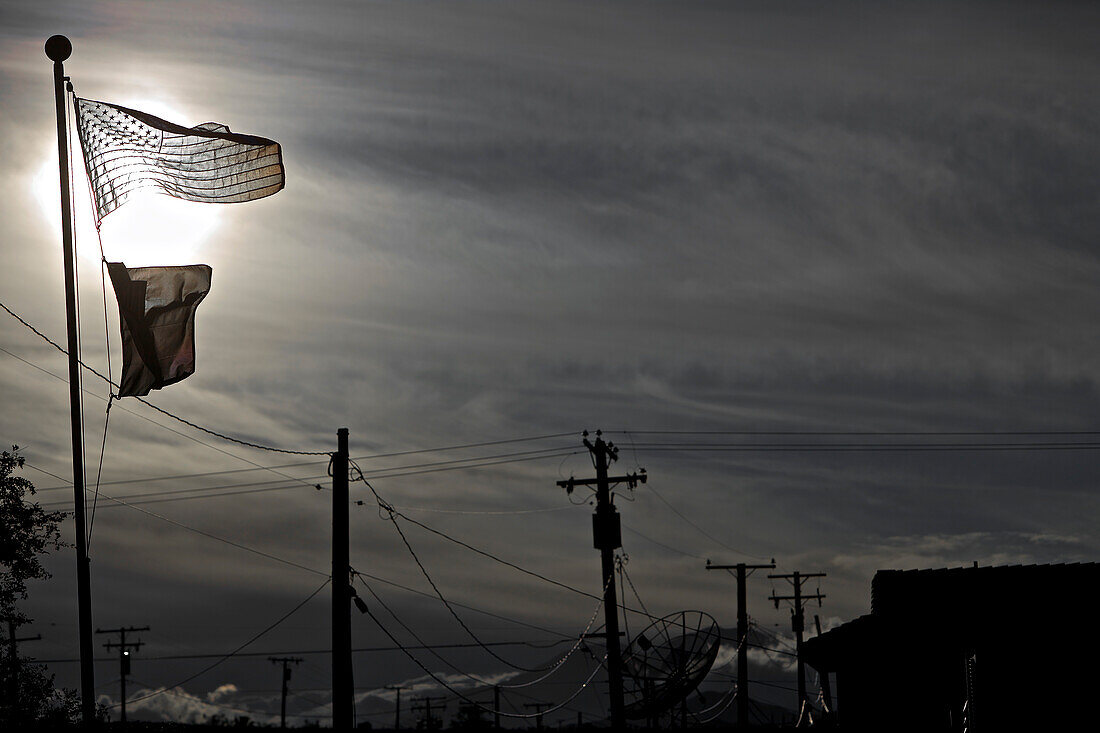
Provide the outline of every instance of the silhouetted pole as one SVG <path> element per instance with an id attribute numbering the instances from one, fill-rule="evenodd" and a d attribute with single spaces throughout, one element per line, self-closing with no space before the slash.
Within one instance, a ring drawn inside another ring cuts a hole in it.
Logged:
<path id="1" fill-rule="evenodd" d="M 447 699 L 442 696 L 438 696 L 434 697 L 426 696 L 427 697 L 415 698 L 411 701 L 414 703 L 420 702 L 422 705 L 412 705 L 410 709 L 414 712 L 424 710 L 426 718 L 425 729 L 431 730 L 433 721 L 432 714 L 432 701 L 443 701 Z M 444 702 L 440 708 L 446 709 L 446 703 Z"/>
<path id="2" fill-rule="evenodd" d="M 774 559 L 770 564 L 747 565 L 741 562 L 735 565 L 712 565 L 708 558 L 706 570 L 736 570 L 737 588 L 737 627 L 738 657 L 737 666 L 738 670 L 736 696 L 738 721 L 738 726 L 743 728 L 748 726 L 748 710 L 749 704 L 747 646 L 748 626 L 746 580 L 754 569 L 775 569 Z"/>
<path id="3" fill-rule="evenodd" d="M 766 577 L 773 579 L 785 579 L 791 582 L 794 590 L 792 596 L 780 596 L 773 594 L 769 599 L 774 601 L 777 609 L 781 601 L 792 601 L 792 628 L 796 636 L 796 658 L 798 685 L 798 704 L 800 717 L 806 699 L 805 668 L 802 653 L 804 622 L 804 600 L 817 600 L 820 606 L 822 598 L 826 597 L 819 592 L 812 595 L 803 595 L 801 591 L 802 584 L 807 578 L 826 577 L 826 573 L 812 573 L 804 574 L 797 571 L 790 574 L 770 574 Z"/>
<path id="4" fill-rule="evenodd" d="M 608 456 L 615 456 L 601 438 L 597 437 L 594 445 L 585 439 L 585 444 L 596 457 L 597 485 L 597 505 L 594 518 L 594 530 L 596 546 L 601 552 L 602 581 L 605 587 L 604 596 L 605 626 L 608 653 L 609 689 L 612 727 L 618 730 L 624 726 L 623 691 L 618 616 L 618 608 L 614 578 L 614 550 L 621 546 L 621 525 L 619 515 L 611 502 L 607 472 Z M 538 727 L 542 728 L 540 714 Z"/>
<path id="5" fill-rule="evenodd" d="M 543 710 L 553 706 L 549 703 L 545 703 L 537 702 L 535 703 L 525 703 L 524 708 L 535 708 L 536 712 L 536 730 L 543 730 Z"/>
<path id="6" fill-rule="evenodd" d="M 500 686 L 495 684 L 493 689 L 494 693 L 494 730 L 500 730 Z"/>
<path id="7" fill-rule="evenodd" d="M 597 430 L 595 443 L 589 441 L 586 429 L 582 441 L 594 457 L 597 475 L 595 479 L 580 480 L 572 478 L 556 483 L 571 493 L 576 485 L 597 486 L 597 504 L 593 520 L 594 546 L 601 551 L 602 581 L 604 591 L 605 632 L 608 654 L 607 661 L 612 729 L 620 730 L 625 727 L 621 657 L 616 590 L 614 580 L 614 550 L 621 547 L 621 530 L 620 517 L 610 498 L 610 483 L 628 482 L 632 489 L 638 482 L 646 483 L 645 473 L 614 477 L 608 477 L 608 462 L 617 460 L 618 450 L 612 443 L 606 443 L 601 439 L 602 431 Z"/>
<path id="8" fill-rule="evenodd" d="M 824 706 L 827 712 L 832 712 L 833 706 L 831 690 L 831 684 L 828 671 L 820 673 L 819 677 L 821 682 L 821 689 Z M 815 613 L 814 618 L 816 630 L 818 636 L 822 635 L 821 625 L 819 616 Z"/>
<path id="9" fill-rule="evenodd" d="M 304 660 L 302 658 L 292 657 L 267 657 L 273 663 L 282 665 L 281 704 L 281 720 L 280 729 L 286 729 L 286 704 L 288 693 L 288 683 L 291 678 L 291 669 L 287 666 L 292 663 L 296 665 Z"/>
<path id="10" fill-rule="evenodd" d="M 396 691 L 395 709 L 394 730 L 400 730 L 400 693 L 403 688 L 402 686 L 385 686 L 385 689 L 394 690 Z"/>
<path id="11" fill-rule="evenodd" d="M 127 720 L 126 711 L 126 679 L 130 672 L 130 649 L 139 650 L 144 642 L 126 642 L 126 633 L 131 632 L 150 631 L 149 626 L 143 627 L 122 627 L 115 629 L 96 629 L 95 634 L 119 634 L 119 642 L 110 642 L 103 644 L 106 649 L 118 648 L 119 652 L 120 684 L 120 717 L 121 723 L 125 724 Z"/>
<path id="12" fill-rule="evenodd" d="M 63 62 L 71 55 L 72 45 L 64 35 L 53 35 L 45 42 L 45 53 L 53 62 L 53 72 L 58 146 L 63 250 L 67 327 L 68 371 L 74 491 L 74 522 L 77 565 L 78 615 L 82 721 L 87 726 L 95 721 L 95 693 L 92 639 L 90 578 L 86 541 L 84 493 L 85 479 L 83 460 L 82 423 L 80 396 L 80 366 L 78 360 L 78 344 L 75 269 L 70 199 L 65 84 Z"/>
<path id="13" fill-rule="evenodd" d="M 333 494 L 332 575 L 332 652 L 333 724 L 334 730 L 350 730 L 352 726 L 353 708 L 353 694 L 351 648 L 351 612 L 349 540 L 349 498 L 348 479 L 349 473 L 348 428 L 339 428 L 338 433 L 338 448 L 332 459 Z"/>

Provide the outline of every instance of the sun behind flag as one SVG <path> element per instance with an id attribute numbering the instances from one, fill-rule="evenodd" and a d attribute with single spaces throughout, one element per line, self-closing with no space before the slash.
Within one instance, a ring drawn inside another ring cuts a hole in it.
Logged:
<path id="1" fill-rule="evenodd" d="M 229 203 L 249 201 L 272 195 L 284 187 L 285 178 L 280 144 L 267 138 L 230 132 L 227 126 L 213 122 L 187 128 L 143 112 L 103 102 L 76 98 L 78 133 L 95 199 L 97 222 L 124 203 L 133 191 L 151 187 L 173 197 L 206 203 Z"/>
<path id="2" fill-rule="evenodd" d="M 212 270 L 206 265 L 162 267 L 127 268 L 123 263 L 106 263 L 119 306 L 122 337 L 123 365 L 118 396 L 142 396 L 190 376 L 195 370 L 194 324 L 196 308 L 210 290 Z"/>

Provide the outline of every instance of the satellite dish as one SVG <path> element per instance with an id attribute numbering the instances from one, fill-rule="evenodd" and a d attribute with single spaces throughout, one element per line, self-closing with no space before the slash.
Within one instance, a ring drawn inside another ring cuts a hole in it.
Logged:
<path id="1" fill-rule="evenodd" d="M 623 710 L 626 718 L 637 719 L 657 716 L 684 700 L 704 679 L 714 662 L 720 647 L 720 630 L 712 616 L 699 611 L 681 611 L 656 620 L 634 638 L 623 651 L 624 693 L 629 701 Z"/>

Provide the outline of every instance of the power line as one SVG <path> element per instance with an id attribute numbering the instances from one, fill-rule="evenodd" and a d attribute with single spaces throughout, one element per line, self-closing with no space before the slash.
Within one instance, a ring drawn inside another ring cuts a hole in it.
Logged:
<path id="1" fill-rule="evenodd" d="M 670 503 L 648 482 L 644 485 L 652 493 L 675 514 L 682 520 L 694 528 L 702 535 L 713 542 L 726 549 L 737 554 L 759 559 L 768 559 L 764 557 L 733 548 L 716 538 L 683 514 Z"/>
<path id="2" fill-rule="evenodd" d="M 101 486 L 156 482 L 170 480 L 198 478 L 221 475 L 285 468 L 318 465 L 317 461 L 310 461 L 272 466 L 259 466 L 247 469 L 236 469 L 133 479 L 129 479 L 101 482 Z M 564 449 L 559 447 L 472 457 L 442 461 L 420 463 L 377 469 L 378 472 L 390 472 L 445 465 L 450 465 L 503 458 L 519 457 L 559 451 Z M 38 491 L 49 491 L 71 489 L 71 486 L 58 486 L 38 489 Z M 406 451 L 401 454 L 434 452 L 447 449 L 426 449 L 422 451 Z M 377 458 L 382 456 L 376 455 L 354 458 L 355 461 Z M 209 488 L 222 488 L 252 485 L 256 484 L 233 484 L 223 487 L 206 487 Z M 305 479 L 318 478 L 320 477 L 303 477 Z"/>
<path id="3" fill-rule="evenodd" d="M 625 523 L 621 525 L 623 529 L 653 544 L 680 555 L 697 559 L 704 560 L 704 556 L 691 553 L 671 546 L 663 543 L 628 526 Z"/>
<path id="4" fill-rule="evenodd" d="M 426 644 L 416 632 L 400 618 L 373 589 L 370 585 L 360 579 L 362 584 L 376 601 L 381 605 L 400 626 L 416 640 L 420 647 L 428 651 L 437 659 L 455 672 L 466 677 L 476 683 L 482 685 L 491 684 L 484 680 L 474 676 L 462 670 Z M 470 645 L 476 647 L 488 647 L 488 644 L 478 641 L 478 643 Z M 354 579 L 358 577 L 353 568 L 352 573 Z"/>
<path id="5" fill-rule="evenodd" d="M 235 657 L 242 657 L 284 655 L 322 655 L 331 653 L 331 648 L 324 649 L 286 650 L 236 653 Z M 221 658 L 225 653 L 201 653 L 194 654 L 143 656 L 141 661 L 172 661 L 198 659 Z M 562 639 L 554 641 L 543 642 L 525 641 L 513 641 L 485 642 L 488 646 L 524 646 L 536 649 L 544 649 L 570 642 L 572 639 Z M 478 648 L 477 643 L 448 643 L 405 647 L 413 650 Z M 401 651 L 400 647 L 395 646 L 353 647 L 351 652 L 360 653 L 371 653 Z M 45 664 L 79 662 L 78 658 L 36 659 L 35 662 Z M 114 657 L 101 657 L 94 660 L 98 662 L 113 661 Z"/>
<path id="6" fill-rule="evenodd" d="M 145 509 L 120 499 L 102 494 L 107 499 L 121 505 L 127 506 L 149 516 L 156 518 L 187 530 L 251 553 L 328 578 L 329 574 L 248 546 L 191 526 Z M 30 464 L 24 464 L 41 471 Z"/>
<path id="7" fill-rule="evenodd" d="M 602 597 L 548 577 L 518 565 L 449 535 L 443 532 L 411 518 L 399 512 L 396 508 L 379 498 L 382 509 L 439 536 L 494 561 L 546 582 L 594 600 L 603 601 Z M 651 615 L 646 612 L 620 604 L 623 609 L 645 616 L 652 620 L 657 620 L 657 617 Z M 431 594 L 419 591 L 413 591 L 429 597 L 438 597 Z M 453 603 L 453 605 L 461 606 L 461 604 Z M 364 577 L 371 577 L 363 573 Z M 383 518 L 389 521 L 388 517 Z"/>
<path id="8" fill-rule="evenodd" d="M 587 592 L 518 565 L 460 540 L 409 517 L 395 510 L 394 514 L 423 529 L 458 545 L 520 572 L 548 583 L 602 602 L 602 597 Z"/>
<path id="9" fill-rule="evenodd" d="M 153 483 L 164 481 L 184 479 L 202 478 L 214 476 L 285 468 L 320 465 L 317 461 L 295 463 L 272 466 L 260 466 L 252 468 L 244 468 L 186 474 L 181 474 L 131 479 L 125 479 L 101 482 L 101 486 L 115 486 L 131 484 Z M 38 488 L 37 492 L 42 492 L 71 489 L 71 486 L 57 486 L 53 487 Z"/>
<path id="10" fill-rule="evenodd" d="M 807 443 L 803 444 L 707 444 L 685 443 L 639 443 L 636 447 L 651 451 L 706 452 L 941 452 L 964 451 L 1028 451 L 1095 450 L 1100 449 L 1100 442 L 1029 442 L 1025 443 L 866 443 L 832 444 Z"/>
<path id="11" fill-rule="evenodd" d="M 267 480 L 223 485 L 126 494 L 116 497 L 129 501 L 137 499 L 148 499 L 152 497 L 162 497 L 177 496 L 177 498 L 171 499 L 167 498 L 156 501 L 135 501 L 134 504 L 159 503 L 163 501 L 177 501 L 183 499 L 190 499 L 213 498 L 219 496 L 227 496 L 245 493 L 254 493 L 250 491 L 228 491 L 206 495 L 193 495 L 202 492 L 219 492 L 226 489 L 242 489 L 252 487 L 266 487 L 260 490 L 271 491 L 305 486 L 316 490 L 318 485 L 314 481 L 327 478 L 326 474 L 306 477 L 278 480 Z M 72 504 L 69 500 L 43 504 L 43 508 L 52 508 L 68 506 Z M 178 496 L 188 493 L 190 496 Z"/>
<path id="12" fill-rule="evenodd" d="M 507 713 L 489 708 L 465 695 L 434 673 L 404 647 L 365 605 L 365 612 L 379 628 L 395 645 L 399 646 L 409 659 L 419 667 L 438 684 L 465 702 L 489 713 L 495 713 L 506 717 L 531 719 L 536 716 L 523 714 Z M 587 679 L 567 698 L 549 712 L 565 706 L 585 690 L 591 681 L 600 670 L 601 666 L 597 664 Z"/>
<path id="13" fill-rule="evenodd" d="M 255 449 L 286 454 L 301 455 L 315 455 L 320 456 L 329 455 L 328 451 L 301 451 L 278 448 L 255 443 L 230 436 L 210 429 L 197 424 L 159 407 L 142 397 L 134 395 L 135 399 L 158 412 L 192 428 L 221 439 Z M 0 307 L 19 322 L 63 354 L 68 355 L 68 351 L 36 328 L 0 301 Z M 78 359 L 79 365 L 118 390 L 119 385 L 103 374 Z"/>
<path id="14" fill-rule="evenodd" d="M 235 459 L 250 464 L 256 468 L 250 470 L 266 470 L 288 479 L 293 478 L 274 469 L 279 467 L 267 467 L 206 442 L 187 434 L 119 405 L 116 408 L 186 439 Z M 44 369 L 3 349 L 4 352 L 58 380 L 67 383 L 67 378 Z M 101 401 L 110 403 L 110 399 L 104 398 L 85 387 L 81 386 L 81 391 L 91 395 Z M 65 482 L 66 479 L 55 474 L 48 474 Z M 101 378 L 104 377 L 89 367 L 85 367 Z M 47 490 L 53 490 L 57 488 L 72 488 L 70 487 L 51 487 Z"/>
<path id="15" fill-rule="evenodd" d="M 396 513 L 378 494 L 373 487 L 364 477 L 358 466 L 352 462 L 351 467 L 358 473 L 359 478 L 370 490 L 376 499 L 380 511 L 384 510 L 389 512 L 388 519 L 397 532 L 409 553 L 438 598 L 444 605 L 452 616 L 469 636 L 474 641 L 481 644 L 481 640 L 469 627 L 453 608 L 442 593 L 408 541 L 396 518 Z M 542 669 L 533 669 L 518 665 L 505 659 L 494 652 L 489 647 L 483 647 L 490 655 L 499 661 L 512 667 L 526 671 L 542 671 Z"/>
<path id="16" fill-rule="evenodd" d="M 324 582 L 319 586 L 301 602 L 277 620 L 229 653 L 222 655 L 218 660 L 190 676 L 162 690 L 131 700 L 131 704 L 145 700 L 163 693 L 169 689 L 174 689 L 198 677 L 223 663 L 282 623 L 311 600 L 330 582 L 331 578 L 326 578 Z M 113 705 L 109 707 L 116 707 L 119 705 Z"/>
<path id="17" fill-rule="evenodd" d="M 517 625 L 555 635 L 571 641 L 574 636 L 555 630 L 509 617 L 452 600 L 452 605 Z M 357 575 L 398 588 L 417 595 L 434 600 L 438 600 L 435 595 L 377 576 L 357 570 Z"/>
<path id="18" fill-rule="evenodd" d="M 173 502 L 283 490 L 301 485 L 317 489 L 317 485 L 310 482 L 313 478 L 324 478 L 319 476 L 303 478 L 297 477 L 289 477 L 284 481 L 262 481 L 211 487 L 198 487 L 191 489 L 170 490 L 163 492 L 150 492 L 140 495 L 129 495 L 129 498 L 144 496 L 154 497 L 193 492 L 210 491 L 225 488 L 256 486 L 263 486 L 267 484 L 281 484 L 266 487 L 237 491 L 229 491 L 192 496 L 177 496 L 173 498 L 149 498 L 132 502 L 131 505 Z M 377 475 L 372 474 L 368 477 L 375 480 L 450 471 L 474 469 L 559 457 L 562 453 L 530 456 L 525 452 L 515 454 L 521 457 L 485 461 L 478 463 L 464 463 L 478 458 L 474 458 L 451 462 L 440 462 L 420 465 L 433 465 L 438 467 L 419 470 L 402 470 L 394 469 L 394 472 L 382 472 Z M 47 507 L 69 507 L 69 501 L 43 505 Z M 549 509 L 499 513 L 531 513 L 551 510 Z M 434 510 L 444 512 L 465 513 L 460 510 Z M 463 463 L 465 465 L 448 465 L 440 466 L 439 463 Z"/>
<path id="19" fill-rule="evenodd" d="M 621 429 L 606 432 L 618 432 L 630 435 L 717 435 L 744 436 L 867 436 L 895 436 L 899 437 L 936 436 L 980 436 L 1077 435 L 1081 436 L 1092 435 L 1100 435 L 1100 431 L 1033 430 L 1029 431 L 1020 430 L 1004 431 L 794 431 L 730 430 L 697 431 L 679 430 L 646 430 Z"/>

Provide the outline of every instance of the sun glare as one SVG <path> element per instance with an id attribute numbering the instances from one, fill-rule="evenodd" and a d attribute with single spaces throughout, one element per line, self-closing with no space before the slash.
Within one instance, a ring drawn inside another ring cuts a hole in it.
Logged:
<path id="1" fill-rule="evenodd" d="M 178 200 L 150 189 L 136 194 L 102 221 L 101 231 L 104 253 L 108 260 L 124 262 L 128 266 L 179 265 L 197 264 L 201 261 L 203 246 L 218 228 L 222 212 L 220 206 Z M 91 194 L 78 140 L 71 141 L 73 152 L 72 176 L 74 201 L 74 226 L 78 256 L 90 262 L 99 262 L 100 254 L 95 230 Z M 59 184 L 55 145 L 49 145 L 44 151 L 42 164 L 34 175 L 31 188 L 49 226 L 60 236 L 61 223 Z M 146 99 L 120 102 L 125 106 L 141 110 L 179 124 L 190 125 L 187 116 L 161 101 Z"/>

